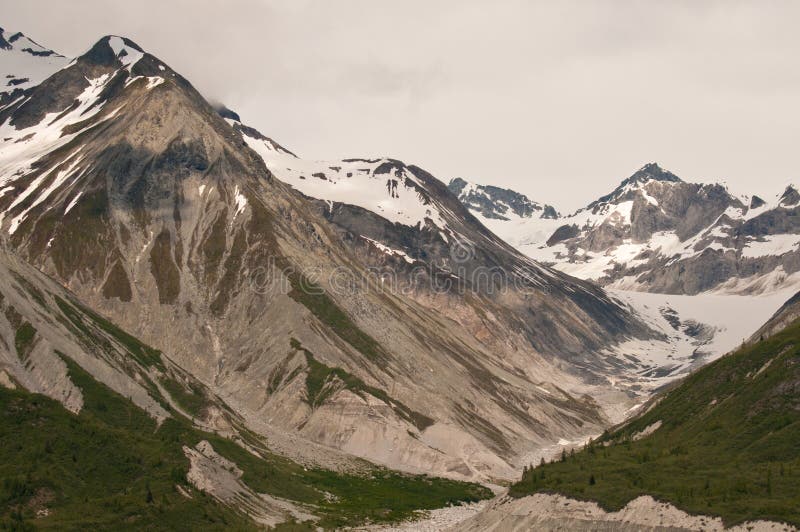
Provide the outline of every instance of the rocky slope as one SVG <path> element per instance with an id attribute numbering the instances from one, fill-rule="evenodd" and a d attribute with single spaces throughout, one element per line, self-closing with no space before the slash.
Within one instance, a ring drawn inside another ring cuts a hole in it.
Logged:
<path id="1" fill-rule="evenodd" d="M 200 382 L 158 350 L 153 349 L 86 307 L 64 288 L 20 260 L 3 252 L 0 256 L 0 445 L 4 451 L 0 456 L 0 525 L 3 529 L 117 527 L 121 521 L 138 528 L 256 529 L 289 521 L 312 521 L 326 528 L 405 519 L 416 510 L 435 508 L 456 500 L 469 502 L 490 496 L 489 490 L 473 484 L 392 473 L 362 461 L 339 462 L 334 470 L 277 456 L 267 448 L 267 440 L 246 429 L 244 420 Z"/>
<path id="2" fill-rule="evenodd" d="M 518 499 L 510 498 L 500 498 L 492 501 L 490 505 L 471 517 L 450 527 L 440 529 L 455 532 L 519 531 L 534 530 L 545 532 L 568 530 L 578 532 L 595 532 L 599 531 L 618 532 L 701 532 L 788 532 L 797 531 L 795 527 L 783 523 L 766 521 L 752 521 L 726 528 L 722 519 L 713 516 L 689 514 L 668 503 L 660 502 L 648 496 L 639 497 L 618 511 L 607 511 L 595 503 L 551 494 L 538 494 Z"/>
<path id="3" fill-rule="evenodd" d="M 660 337 L 600 289 L 533 262 L 488 232 L 439 181 L 422 169 L 389 159 L 305 162 L 223 110 L 221 116 L 183 77 L 129 40 L 112 36 L 101 39 L 85 54 L 0 109 L 0 233 L 12 252 L 72 290 L 86 307 L 107 316 L 163 352 L 226 402 L 251 430 L 281 442 L 281 433 L 398 468 L 473 479 L 510 478 L 521 457 L 562 437 L 575 438 L 601 431 L 637 393 L 627 387 L 648 364 L 598 353 L 601 348 L 631 339 Z M 317 456 L 316 446 L 287 445 L 291 451 Z"/>
<path id="4" fill-rule="evenodd" d="M 731 194 L 723 185 L 688 183 L 652 162 L 624 180 L 615 190 L 573 214 L 554 220 L 544 220 L 533 217 L 519 220 L 484 220 L 491 229 L 530 256 L 577 277 L 594 280 L 602 285 L 616 288 L 676 294 L 694 294 L 711 291 L 723 293 L 754 294 L 764 293 L 797 281 L 800 255 L 800 226 L 796 220 L 800 202 L 800 193 L 791 185 L 773 201 L 765 201 L 757 196 L 741 197 Z"/>
<path id="5" fill-rule="evenodd" d="M 757 342 L 762 341 L 781 331 L 800 318 L 800 293 L 797 293 L 786 301 L 774 314 L 768 321 L 753 334 L 749 340 L 751 344 Z"/>

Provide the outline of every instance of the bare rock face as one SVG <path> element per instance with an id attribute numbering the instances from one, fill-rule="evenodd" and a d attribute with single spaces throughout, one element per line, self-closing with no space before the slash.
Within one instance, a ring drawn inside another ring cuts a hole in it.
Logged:
<path id="1" fill-rule="evenodd" d="M 609 392 L 608 377 L 617 370 L 596 353 L 603 347 L 629 337 L 648 338 L 652 333 L 600 289 L 529 260 L 486 230 L 444 185 L 422 169 L 393 160 L 347 161 L 282 175 L 261 150 L 284 157 L 281 169 L 304 163 L 276 143 L 208 104 L 186 80 L 129 40 L 112 36 L 99 40 L 89 52 L 0 110 L 2 153 L 0 165 L 0 229 L 9 249 L 73 291 L 84 304 L 138 335 L 217 395 L 251 427 L 265 434 L 276 428 L 338 450 L 403 469 L 474 479 L 510 478 L 519 456 L 559 438 L 598 433 L 608 422 L 603 405 L 589 398 L 594 388 Z M 349 202 L 310 197 L 298 183 L 331 183 L 349 173 L 380 188 L 357 189 Z M 402 207 L 421 216 L 416 224 L 397 223 L 394 212 L 365 209 L 360 197 L 416 202 Z M 397 284 L 387 291 L 384 273 Z M 625 392 L 615 392 L 623 402 L 632 400 Z"/>
<path id="2" fill-rule="evenodd" d="M 157 420 L 162 420 L 170 415 L 147 386 L 150 379 L 148 365 L 135 359 L 118 332 L 80 304 L 62 287 L 14 256 L 1 252 L 0 257 L 0 371 L 5 387 L 20 387 L 56 399 L 75 414 L 83 409 L 83 395 L 70 376 L 71 365 L 76 365 L 92 377 L 133 402 Z M 167 363 L 153 357 L 152 363 L 160 365 L 165 372 Z"/>
<path id="3" fill-rule="evenodd" d="M 317 520 L 314 516 L 300 509 L 293 503 L 253 491 L 241 479 L 243 472 L 236 464 L 218 454 L 207 440 L 203 440 L 193 448 L 184 446 L 183 450 L 190 462 L 190 469 L 187 476 L 189 483 L 197 489 L 210 495 L 222 503 L 241 510 L 259 524 L 272 527 L 290 520 L 300 522 Z"/>

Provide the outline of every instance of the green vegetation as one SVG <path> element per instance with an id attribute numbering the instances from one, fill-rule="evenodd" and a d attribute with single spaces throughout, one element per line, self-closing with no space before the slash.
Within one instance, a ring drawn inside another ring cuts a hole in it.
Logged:
<path id="1" fill-rule="evenodd" d="M 407 518 L 417 511 L 491 497 L 489 490 L 477 485 L 420 476 L 405 475 L 377 468 L 362 476 L 305 467 L 269 452 L 249 433 L 242 434 L 258 453 L 249 452 L 232 441 L 198 429 L 180 416 L 167 419 L 160 426 L 135 405 L 97 381 L 65 356 L 71 380 L 81 389 L 85 404 L 79 415 L 70 414 L 59 403 L 43 396 L 0 388 L 0 479 L 0 529 L 52 528 L 57 529 L 252 529 L 254 524 L 237 511 L 188 486 L 186 479 L 189 463 L 182 449 L 207 439 L 218 453 L 235 462 L 244 472 L 243 481 L 256 491 L 303 503 L 322 519 L 318 524 L 330 528 L 367 522 L 389 522 Z M 280 528 L 302 530 L 304 525 L 288 524 Z M 189 395 L 197 393 L 190 385 L 183 393 Z M 192 498 L 185 497 L 179 490 L 185 490 Z"/>
<path id="2" fill-rule="evenodd" d="M 17 328 L 15 335 L 15 345 L 18 356 L 23 359 L 28 355 L 33 343 L 37 331 L 30 323 L 26 322 Z"/>
<path id="3" fill-rule="evenodd" d="M 37 302 L 42 308 L 47 308 L 47 304 L 44 295 L 40 289 L 35 286 L 25 278 L 17 273 L 13 271 L 9 272 L 14 276 L 15 280 L 26 290 L 33 300 Z"/>
<path id="4" fill-rule="evenodd" d="M 67 529 L 194 529 L 253 528 L 249 521 L 205 495 L 186 486 L 194 498 L 188 499 L 177 491 L 176 485 L 186 485 L 187 462 L 180 445 L 191 433 L 185 423 L 168 419 L 157 431 L 155 422 L 130 402 L 97 382 L 66 358 L 69 367 L 70 377 L 82 390 L 86 406 L 78 416 L 71 414 L 59 403 L 43 396 L 0 388 L 0 479 L 0 527 L 21 530 L 36 528 Z"/>
<path id="5" fill-rule="evenodd" d="M 306 377 L 307 401 L 312 408 L 320 405 L 336 391 L 343 388 L 363 397 L 367 394 L 379 399 L 393 408 L 398 415 L 416 426 L 419 430 L 423 430 L 434 423 L 434 420 L 405 406 L 400 402 L 391 398 L 385 391 L 368 385 L 359 378 L 340 368 L 332 368 L 316 360 L 313 354 L 301 346 L 300 342 L 293 338 L 290 341 L 292 347 L 303 351 L 308 365 L 308 372 Z"/>
<path id="6" fill-rule="evenodd" d="M 338 336 L 371 360 L 380 360 L 385 358 L 385 353 L 377 341 L 358 327 L 336 304 L 326 293 L 323 289 L 299 274 L 290 274 L 289 279 L 293 288 L 288 295 L 293 299 L 307 308 L 321 321 L 330 327 Z"/>
<path id="7" fill-rule="evenodd" d="M 162 370 L 166 369 L 161 359 L 161 352 L 144 344 L 134 337 L 121 329 L 105 318 L 75 302 L 69 303 L 55 295 L 56 303 L 62 312 L 69 320 L 74 330 L 80 331 L 80 335 L 90 340 L 107 353 L 111 349 L 107 340 L 94 332 L 92 326 L 99 328 L 118 342 L 140 363 L 147 367 L 154 366 Z"/>
<path id="8" fill-rule="evenodd" d="M 187 413 L 194 417 L 201 417 L 207 409 L 212 403 L 208 396 L 206 391 L 200 384 L 190 380 L 184 384 L 173 378 L 165 377 L 158 380 L 174 401 Z"/>
<path id="9" fill-rule="evenodd" d="M 376 467 L 368 474 L 362 476 L 339 473 L 322 469 L 305 469 L 287 459 L 266 453 L 259 449 L 264 459 L 255 456 L 229 440 L 206 438 L 219 453 L 233 461 L 244 471 L 243 481 L 254 490 L 279 497 L 314 505 L 317 514 L 323 516 L 318 525 L 331 529 L 367 522 L 392 522 L 409 518 L 419 511 L 490 498 L 493 493 L 482 486 L 420 475 L 408 475 Z"/>
<path id="10" fill-rule="evenodd" d="M 800 321 L 780 334 L 726 356 L 696 372 L 667 394 L 649 411 L 574 455 L 563 455 L 560 461 L 525 470 L 521 481 L 511 487 L 510 494 L 517 497 L 540 491 L 561 493 L 578 498 L 596 500 L 608 510 L 617 510 L 639 495 L 646 494 L 671 503 L 688 512 L 720 516 L 729 525 L 753 519 L 770 519 L 800 525 Z M 643 429 L 656 427 L 659 421 L 660 426 L 651 436 L 636 438 Z"/>

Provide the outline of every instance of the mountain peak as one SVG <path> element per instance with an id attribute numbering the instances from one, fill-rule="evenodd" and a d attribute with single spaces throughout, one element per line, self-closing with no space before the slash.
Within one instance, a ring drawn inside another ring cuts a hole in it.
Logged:
<path id="1" fill-rule="evenodd" d="M 778 204 L 782 206 L 794 206 L 800 203 L 800 193 L 797 188 L 794 184 L 790 184 L 789 183 L 780 197 Z"/>
<path id="2" fill-rule="evenodd" d="M 36 57 L 64 57 L 59 54 L 42 46 L 22 33 L 18 32 L 13 33 L 0 27 L 0 50 L 17 50 Z"/>
<path id="3" fill-rule="evenodd" d="M 671 172 L 662 168 L 657 162 L 652 162 L 643 166 L 622 184 L 633 183 L 643 183 L 650 180 L 665 182 L 683 182 L 680 178 Z"/>
<path id="4" fill-rule="evenodd" d="M 470 183 L 459 177 L 457 177 L 450 180 L 448 187 L 451 191 L 458 196 Z"/>
<path id="5" fill-rule="evenodd" d="M 129 68 L 145 55 L 145 51 L 130 39 L 123 37 L 112 35 L 107 35 L 98 40 L 88 51 L 79 58 L 101 66 L 113 66 L 118 62 Z"/>
<path id="6" fill-rule="evenodd" d="M 0 84 L 0 105 L 7 103 L 19 97 L 25 90 L 35 86 L 56 71 L 65 66 L 68 60 L 64 56 L 42 46 L 20 32 L 12 32 L 0 27 L 0 72 L 4 73 Z"/>
<path id="7" fill-rule="evenodd" d="M 610 193 L 589 204 L 586 208 L 590 210 L 607 203 L 615 202 L 627 197 L 634 191 L 639 189 L 643 185 L 650 181 L 655 181 L 669 183 L 684 183 L 681 179 L 670 171 L 664 169 L 655 162 L 646 164 L 629 177 L 621 182 L 619 186 Z"/>
<path id="8" fill-rule="evenodd" d="M 504 220 L 508 220 L 512 215 L 521 218 L 529 218 L 534 217 L 550 219 L 555 219 L 561 217 L 554 207 L 533 201 L 523 194 L 510 189 L 489 185 L 479 185 L 457 177 L 450 181 L 448 188 L 463 203 L 472 210 L 479 213 L 486 218 Z"/>
<path id="9" fill-rule="evenodd" d="M 212 106 L 217 113 L 223 118 L 229 119 L 241 123 L 241 119 L 240 115 L 223 104 L 216 102 L 212 102 Z"/>

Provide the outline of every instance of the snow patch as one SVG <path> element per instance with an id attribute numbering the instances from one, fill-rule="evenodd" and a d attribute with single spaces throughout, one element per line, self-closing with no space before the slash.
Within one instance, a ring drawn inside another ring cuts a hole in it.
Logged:
<path id="1" fill-rule="evenodd" d="M 387 163 L 387 159 L 335 161 L 307 161 L 277 150 L 266 141 L 243 135 L 247 144 L 260 155 L 271 172 L 279 179 L 306 195 L 320 200 L 358 206 L 373 212 L 394 223 L 422 227 L 429 221 L 442 230 L 448 227 L 440 207 L 431 203 L 420 191 L 425 189 L 423 183 L 406 167 L 386 173 L 375 174 L 375 170 L 382 164 Z"/>
<path id="2" fill-rule="evenodd" d="M 75 206 L 82 195 L 84 191 L 79 191 L 76 195 L 71 201 L 66 208 L 64 212 L 65 215 L 70 212 L 71 209 Z"/>
<path id="3" fill-rule="evenodd" d="M 742 250 L 742 257 L 755 258 L 767 256 L 779 256 L 797 250 L 800 243 L 800 235 L 792 234 L 780 234 L 776 235 L 770 235 L 766 236 L 760 241 L 755 240 L 748 242 Z"/>
<path id="4" fill-rule="evenodd" d="M 235 219 L 239 214 L 243 213 L 247 205 L 247 199 L 239 190 L 238 184 L 235 188 L 235 196 L 236 210 L 234 214 Z"/>
<path id="5" fill-rule="evenodd" d="M 9 93 L 15 90 L 25 90 L 39 84 L 45 79 L 60 69 L 66 66 L 68 62 L 67 58 L 43 47 L 23 35 L 17 38 L 14 42 L 10 42 L 10 38 L 17 32 L 2 30 L 0 34 L 9 45 L 9 49 L 0 48 L 0 71 L 3 75 L 0 87 L 0 94 Z"/>
<path id="6" fill-rule="evenodd" d="M 400 250 L 397 250 L 392 248 L 372 239 L 368 238 L 363 235 L 360 235 L 361 238 L 367 241 L 372 245 L 384 253 L 390 255 L 400 256 L 402 258 L 409 264 L 412 264 L 416 261 L 406 253 Z"/>
<path id="7" fill-rule="evenodd" d="M 108 43 L 118 60 L 130 71 L 133 65 L 141 59 L 144 55 L 144 53 L 130 46 L 126 45 L 123 39 L 117 36 L 110 36 L 108 42 Z"/>

